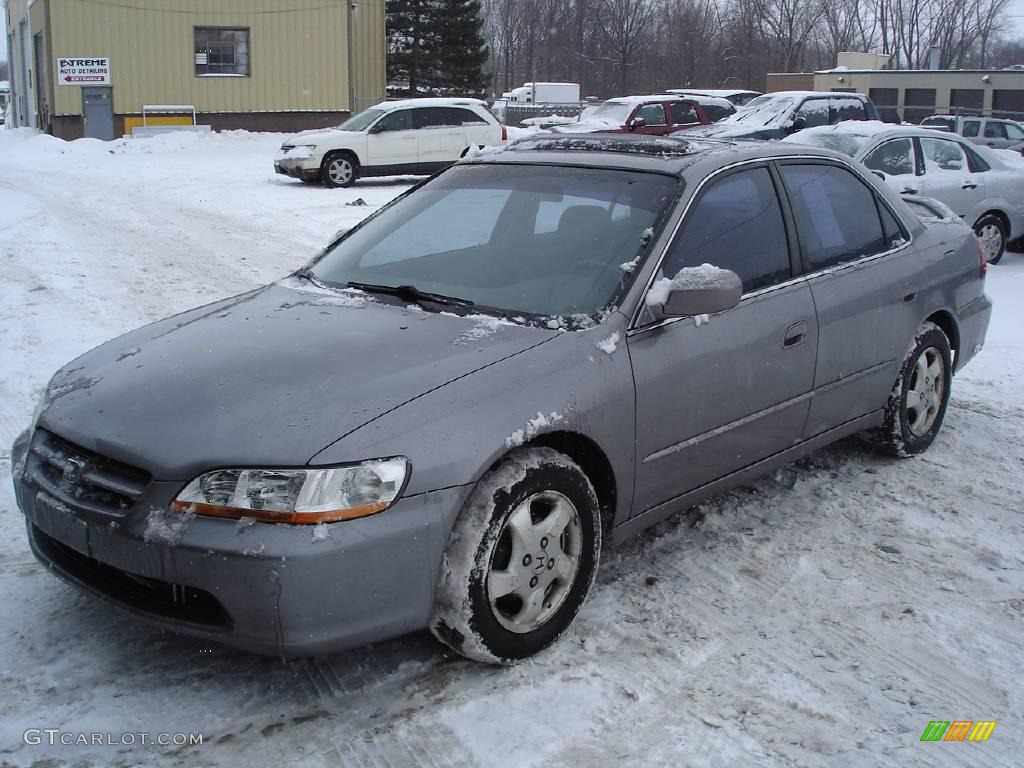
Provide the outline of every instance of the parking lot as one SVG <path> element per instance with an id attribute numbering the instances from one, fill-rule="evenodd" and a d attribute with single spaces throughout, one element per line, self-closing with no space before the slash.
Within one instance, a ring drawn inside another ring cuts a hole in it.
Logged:
<path id="1" fill-rule="evenodd" d="M 986 347 L 956 381 L 944 430 L 928 454 L 904 461 L 879 457 L 851 439 L 606 550 L 595 589 L 574 626 L 554 648 L 514 668 L 490 668 L 452 657 L 424 633 L 336 656 L 294 660 L 267 658 L 155 630 L 60 583 L 32 558 L 12 495 L 9 445 L 30 420 L 37 395 L 57 367 L 104 340 L 167 315 L 269 282 L 299 267 L 330 239 L 409 187 L 411 179 L 377 179 L 333 191 L 273 175 L 270 161 L 282 137 L 268 133 L 169 134 L 151 140 L 67 143 L 18 131 L 0 131 L 0 627 L 0 766 L 224 766 L 264 764 L 318 766 L 1013 766 L 1024 748 L 1021 690 L 1024 540 L 1024 254 L 1010 253 L 989 270 L 988 290 L 996 305 Z M 29 744 L 22 734 L 30 728 L 117 734 L 202 733 L 201 746 Z M 919 738 L 930 720 L 998 720 L 988 743 L 922 743 Z"/>

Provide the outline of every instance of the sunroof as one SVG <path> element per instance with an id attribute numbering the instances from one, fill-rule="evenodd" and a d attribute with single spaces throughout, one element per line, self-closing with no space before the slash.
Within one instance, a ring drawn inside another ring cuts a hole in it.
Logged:
<path id="1" fill-rule="evenodd" d="M 594 152 L 614 152 L 672 157 L 691 154 L 703 148 L 699 145 L 679 138 L 646 136 L 642 137 L 610 134 L 571 134 L 567 135 L 532 136 L 520 139 L 507 147 L 514 151 L 571 151 Z"/>

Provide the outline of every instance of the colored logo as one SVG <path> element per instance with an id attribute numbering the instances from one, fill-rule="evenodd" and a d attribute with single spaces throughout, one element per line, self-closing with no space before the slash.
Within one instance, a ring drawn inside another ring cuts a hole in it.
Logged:
<path id="1" fill-rule="evenodd" d="M 922 735 L 920 741 L 973 741 L 980 742 L 987 741 L 995 728 L 997 721 L 930 721 Z"/>

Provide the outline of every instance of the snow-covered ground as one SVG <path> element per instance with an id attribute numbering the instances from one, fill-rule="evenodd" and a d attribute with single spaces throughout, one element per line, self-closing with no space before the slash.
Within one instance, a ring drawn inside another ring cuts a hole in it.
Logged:
<path id="1" fill-rule="evenodd" d="M 55 368 L 96 343 L 162 316 L 269 281 L 299 266 L 337 230 L 352 224 L 406 188 L 408 180 L 374 181 L 330 191 L 274 176 L 269 164 L 280 135 L 167 135 L 135 143 L 64 142 L 0 130 L 0 693 L 0 766 L 80 766 L 678 766 L 1019 766 L 1024 748 L 1024 696 L 1021 691 L 1024 617 L 1024 255 L 1010 254 L 989 271 L 989 292 L 997 303 L 986 349 L 956 381 L 945 429 L 926 456 L 902 461 L 878 457 L 851 439 L 606 552 L 592 597 L 563 641 L 533 661 L 508 669 L 486 667 L 449 656 L 425 633 L 332 657 L 281 662 L 157 631 L 62 585 L 30 555 L 11 488 L 8 445 L 30 418 L 36 394 Z M 202 732 L 202 747 L 25 745 L 22 735 L 28 727 L 107 733 Z M 998 720 L 988 743 L 920 743 L 929 720 Z"/>

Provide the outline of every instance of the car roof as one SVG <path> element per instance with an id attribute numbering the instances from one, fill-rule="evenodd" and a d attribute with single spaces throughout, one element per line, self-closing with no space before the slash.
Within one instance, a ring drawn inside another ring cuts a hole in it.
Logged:
<path id="1" fill-rule="evenodd" d="M 652 101 L 673 101 L 686 99 L 686 97 L 677 94 L 669 93 L 662 93 L 658 94 L 636 95 L 607 98 L 604 103 L 610 102 L 619 103 L 638 104 L 643 102 Z"/>
<path id="2" fill-rule="evenodd" d="M 745 95 L 749 94 L 758 95 L 765 95 L 760 92 L 752 90 L 740 89 L 710 89 L 698 88 L 692 89 L 679 88 L 675 89 L 667 89 L 666 93 L 693 95 L 698 95 L 711 97 L 724 98 L 731 96 Z"/>
<path id="3" fill-rule="evenodd" d="M 426 97 L 422 98 L 413 98 L 381 102 L 369 109 L 390 110 L 398 108 L 421 107 L 474 106 L 486 106 L 486 102 L 472 98 L 453 98 Z"/>
<path id="4" fill-rule="evenodd" d="M 831 97 L 838 98 L 851 97 L 863 100 L 865 98 L 863 94 L 848 92 L 810 91 L 795 91 L 777 91 L 763 94 L 757 98 L 772 97 L 784 98 Z"/>
<path id="5" fill-rule="evenodd" d="M 766 141 L 734 141 L 710 139 L 687 139 L 682 137 L 608 133 L 536 134 L 522 138 L 500 149 L 465 159 L 462 163 L 499 163 L 576 166 L 654 172 L 680 176 L 690 167 L 705 163 L 711 168 L 747 160 L 798 155 L 836 159 L 849 163 L 849 157 L 828 149 Z"/>
<path id="6" fill-rule="evenodd" d="M 726 108 L 735 109 L 735 105 L 726 98 L 710 95 L 705 93 L 678 91 L 674 90 L 668 93 L 673 95 L 677 95 L 688 100 L 696 102 L 702 105 L 709 105 L 718 106 Z"/>

